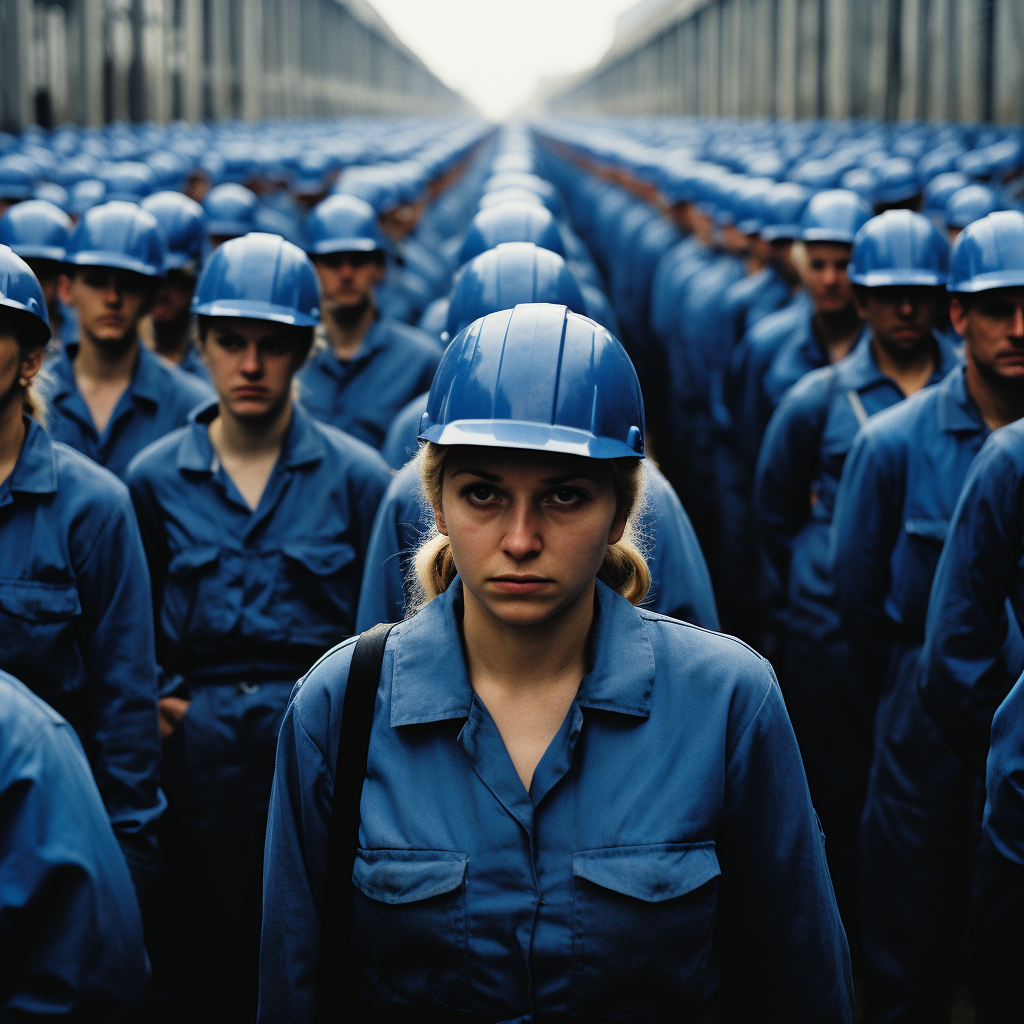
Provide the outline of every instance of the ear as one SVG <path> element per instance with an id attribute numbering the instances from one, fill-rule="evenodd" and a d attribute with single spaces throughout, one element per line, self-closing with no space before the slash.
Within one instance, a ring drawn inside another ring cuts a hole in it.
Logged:
<path id="1" fill-rule="evenodd" d="M 953 328 L 959 335 L 964 336 L 967 329 L 967 325 L 968 315 L 958 298 L 952 298 L 949 305 L 949 314 L 950 322 Z"/>
<path id="2" fill-rule="evenodd" d="M 856 311 L 861 320 L 868 320 L 867 304 L 863 300 L 864 296 L 859 288 L 854 285 L 853 292 L 853 300 Z"/>
<path id="3" fill-rule="evenodd" d="M 19 372 L 19 376 L 27 379 L 30 383 L 38 373 L 41 368 L 43 362 L 45 351 L 45 347 L 39 347 L 32 352 L 21 361 Z"/>
<path id="4" fill-rule="evenodd" d="M 608 544 L 613 545 L 622 539 L 628 519 L 628 513 L 624 510 L 618 511 L 609 531 Z"/>
<path id="5" fill-rule="evenodd" d="M 65 274 L 59 274 L 57 283 L 58 295 L 61 302 L 65 305 L 72 306 L 72 289 L 71 278 Z"/>
<path id="6" fill-rule="evenodd" d="M 439 534 L 444 536 L 448 536 L 448 532 L 444 515 L 442 510 L 434 508 L 435 524 Z"/>

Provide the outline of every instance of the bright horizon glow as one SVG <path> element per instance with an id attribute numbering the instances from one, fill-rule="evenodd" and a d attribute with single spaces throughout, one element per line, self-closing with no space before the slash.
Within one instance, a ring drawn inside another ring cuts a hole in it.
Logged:
<path id="1" fill-rule="evenodd" d="M 636 0 L 368 0 L 398 36 L 447 85 L 459 91 L 487 117 L 501 121 L 530 99 L 539 81 L 550 76 L 567 75 L 587 69 L 597 63 L 607 51 L 613 40 L 616 16 L 635 5 Z"/>

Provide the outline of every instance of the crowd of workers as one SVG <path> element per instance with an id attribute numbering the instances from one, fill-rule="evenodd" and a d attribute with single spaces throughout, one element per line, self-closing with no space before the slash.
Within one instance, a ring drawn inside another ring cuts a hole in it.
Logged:
<path id="1" fill-rule="evenodd" d="M 675 1013 L 683 1020 L 852 1020 L 855 978 L 866 1021 L 941 1021 L 964 984 L 981 1022 L 1021 1020 L 1024 996 L 1015 972 L 1024 944 L 1024 694 L 1024 305 L 1024 135 L 988 126 L 551 120 L 499 130 L 481 123 L 408 121 L 38 130 L 0 138 L 0 969 L 3 1020 L 324 1020 L 322 926 L 341 706 L 354 645 L 341 642 L 390 621 L 394 679 L 376 713 L 394 735 L 371 750 L 353 873 L 356 980 L 369 1019 L 520 1020 Z M 587 674 L 521 783 L 494 765 L 515 750 L 476 675 L 483 713 L 458 690 L 473 647 L 466 540 L 442 545 L 441 475 L 430 452 L 512 451 L 616 462 L 616 491 L 632 495 L 589 600 Z M 646 719 L 647 739 L 623 750 L 601 711 Z M 702 628 L 669 640 L 660 615 Z M 465 753 L 439 752 L 452 720 Z"/>

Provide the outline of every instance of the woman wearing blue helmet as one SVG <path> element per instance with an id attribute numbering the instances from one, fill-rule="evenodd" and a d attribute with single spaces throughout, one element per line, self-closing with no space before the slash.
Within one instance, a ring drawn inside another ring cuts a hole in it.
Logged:
<path id="1" fill-rule="evenodd" d="M 623 349 L 603 328 L 561 306 L 531 304 L 484 316 L 455 338 L 439 368 L 421 426 L 420 474 L 438 526 L 417 557 L 426 605 L 383 638 L 383 626 L 333 650 L 296 687 L 282 725 L 267 845 L 259 1020 L 369 1019 L 510 1020 L 659 1016 L 770 1021 L 851 1021 L 850 962 L 798 753 L 778 687 L 768 663 L 735 640 L 636 608 L 648 586 L 647 564 L 629 538 L 641 491 L 645 417 L 636 375 Z"/>

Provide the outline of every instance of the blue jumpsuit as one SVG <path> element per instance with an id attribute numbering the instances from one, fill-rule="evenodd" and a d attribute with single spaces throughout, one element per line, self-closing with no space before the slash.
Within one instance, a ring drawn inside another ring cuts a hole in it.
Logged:
<path id="1" fill-rule="evenodd" d="M 668 481 L 653 464 L 648 462 L 645 493 L 647 505 L 638 525 L 652 577 L 652 587 L 644 607 L 711 629 L 718 629 L 718 618 L 711 583 L 703 555 L 684 509 Z M 415 602 L 416 586 L 410 574 L 415 551 L 434 526 L 434 516 L 423 496 L 416 464 L 408 463 L 392 480 L 379 509 L 367 554 L 356 624 L 359 633 L 379 622 L 400 622 Z"/>
<path id="2" fill-rule="evenodd" d="M 12 676 L 0 670 L 0 965 L 0 1019 L 6 1021 L 51 1020 L 91 1022 L 121 1020 L 137 1006 L 147 988 L 148 972 L 140 912 L 130 879 L 78 739 L 65 721 Z"/>
<path id="3" fill-rule="evenodd" d="M 73 363 L 79 345 L 68 343 L 59 355 L 46 364 L 46 370 L 51 379 L 39 389 L 49 404 L 48 429 L 53 439 L 67 443 L 123 478 L 129 463 L 144 447 L 185 423 L 190 412 L 212 396 L 212 388 L 194 374 L 167 366 L 151 351 L 140 344 L 138 364 L 131 382 L 119 400 L 101 436 L 97 431 L 74 377 Z"/>
<path id="4" fill-rule="evenodd" d="M 428 390 L 443 353 L 442 344 L 418 329 L 386 318 L 377 321 L 368 331 L 356 356 L 345 363 L 339 360 L 325 337 L 321 336 L 309 359 L 297 376 L 301 403 L 316 419 L 341 429 L 379 450 L 392 420 L 407 403 Z"/>
<path id="5" fill-rule="evenodd" d="M 136 521 L 125 486 L 108 472 L 65 445 L 53 442 L 39 424 L 26 418 L 27 434 L 13 471 L 0 485 L 0 668 L 23 679 L 76 730 L 87 755 L 114 830 L 140 894 L 144 893 L 156 870 L 158 821 L 165 802 L 159 788 L 160 749 L 157 710 L 157 681 L 149 575 Z"/>
<path id="6" fill-rule="evenodd" d="M 850 663 L 850 652 L 841 631 L 829 553 L 830 533 L 835 500 L 843 465 L 859 428 L 870 416 L 903 400 L 904 395 L 894 381 L 878 370 L 867 334 L 845 360 L 807 375 L 788 392 L 769 424 L 759 458 L 754 501 L 761 547 L 766 609 L 785 637 L 782 684 L 803 756 L 812 795 L 826 833 L 830 867 L 847 930 L 853 933 L 857 923 L 858 827 L 871 756 L 872 712 Z M 957 364 L 955 355 L 936 339 L 937 367 L 929 383 L 940 381 Z"/>
<path id="7" fill-rule="evenodd" d="M 843 469 L 833 524 L 834 577 L 842 627 L 866 703 L 877 707 L 872 767 L 861 827 L 861 915 L 865 954 L 865 998 L 872 1020 L 939 1019 L 949 1003 L 962 941 L 968 889 L 974 776 L 943 739 L 922 706 L 918 692 L 926 614 L 934 573 L 964 478 L 989 431 L 966 388 L 964 368 L 956 368 L 943 382 L 872 418 L 860 432 Z"/>
<path id="8" fill-rule="evenodd" d="M 255 1008 L 262 852 L 277 732 L 292 683 L 324 652 L 353 632 L 358 589 L 372 521 L 391 474 L 375 451 L 331 427 L 318 424 L 296 405 L 279 457 L 256 509 L 251 511 L 217 458 L 206 428 L 218 411 L 215 403 L 200 410 L 188 425 L 146 449 L 131 465 L 128 478 L 152 572 L 159 657 L 166 693 L 192 700 L 186 714 L 164 748 L 163 779 L 169 805 L 161 833 L 167 949 L 155 954 L 182 986 L 177 996 L 193 1020 L 197 1011 L 219 1020 L 250 1020 Z"/>
<path id="9" fill-rule="evenodd" d="M 852 988 L 847 946 L 831 891 L 822 845 L 785 707 L 769 664 L 734 639 L 635 608 L 598 581 L 589 671 L 526 791 L 491 717 L 471 687 L 459 639 L 460 580 L 448 591 L 392 632 L 388 642 L 370 744 L 353 881 L 357 954 L 368 979 L 364 994 L 378 1011 L 438 1011 L 444 1020 L 534 1020 L 657 1015 L 692 1020 L 721 1001 L 724 1021 L 852 1022 Z M 342 703 L 353 646 L 345 643 L 320 662 L 294 691 L 281 731 L 267 845 L 259 1021 L 311 1022 L 327 832 Z"/>

